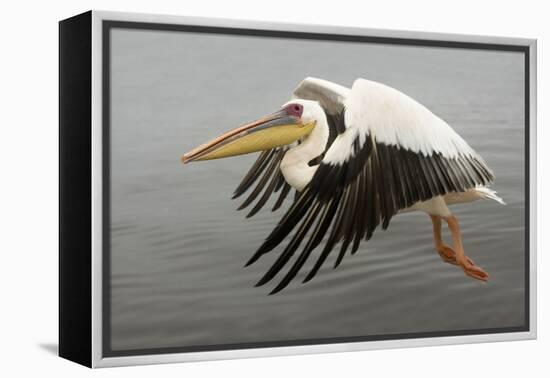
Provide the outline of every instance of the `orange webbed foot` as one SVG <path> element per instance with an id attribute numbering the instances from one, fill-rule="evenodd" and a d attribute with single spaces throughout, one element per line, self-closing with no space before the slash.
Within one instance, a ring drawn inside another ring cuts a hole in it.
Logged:
<path id="1" fill-rule="evenodd" d="M 482 268 L 478 266 L 470 259 L 466 257 L 464 262 L 459 262 L 459 263 L 466 275 L 475 279 L 480 280 L 484 282 L 487 282 L 489 278 L 489 274 L 482 269 Z"/>
<path id="2" fill-rule="evenodd" d="M 437 251 L 442 259 L 444 261 L 450 264 L 455 265 L 459 265 L 459 264 L 457 260 L 456 253 L 453 248 L 446 244 L 443 244 L 437 248 Z M 470 258 L 466 256 L 466 262 L 471 265 L 475 265 L 475 264 Z"/>

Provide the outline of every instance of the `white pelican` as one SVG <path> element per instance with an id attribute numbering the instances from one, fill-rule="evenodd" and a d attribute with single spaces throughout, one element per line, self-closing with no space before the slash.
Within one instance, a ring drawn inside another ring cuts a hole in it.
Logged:
<path id="1" fill-rule="evenodd" d="M 355 254 L 362 239 L 369 240 L 379 225 L 386 229 L 394 215 L 404 211 L 419 210 L 431 216 L 435 248 L 445 262 L 460 266 L 466 275 L 482 281 L 488 281 L 488 274 L 465 255 L 459 223 L 447 206 L 482 199 L 490 199 L 505 204 L 488 186 L 494 181 L 494 174 L 484 161 L 447 123 L 416 101 L 399 91 L 383 84 L 358 78 L 350 89 L 321 79 L 305 78 L 295 90 L 291 100 L 277 112 L 240 127 L 190 151 L 181 158 L 184 163 L 207 160 L 263 151 L 235 191 L 234 198 L 238 197 L 258 182 L 255 188 L 238 210 L 247 207 L 263 192 L 260 198 L 247 217 L 252 216 L 263 207 L 272 193 L 282 191 L 272 210 L 278 209 L 292 187 L 297 191 L 294 202 L 275 228 L 248 262 L 246 267 L 279 245 L 289 234 L 294 233 L 286 247 L 256 286 L 266 284 L 286 265 L 305 239 L 305 245 L 286 274 L 270 294 L 280 291 L 295 277 L 311 254 L 326 236 L 326 242 L 304 282 L 313 278 L 338 242 L 342 242 L 335 263 L 337 268 L 351 244 L 351 254 Z M 444 243 L 441 233 L 443 220 L 452 232 L 453 247 Z"/>

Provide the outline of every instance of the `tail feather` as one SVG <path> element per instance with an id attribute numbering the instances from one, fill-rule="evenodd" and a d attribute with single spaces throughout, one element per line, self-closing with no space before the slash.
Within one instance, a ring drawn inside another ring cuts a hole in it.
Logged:
<path id="1" fill-rule="evenodd" d="M 482 198 L 487 199 L 491 199 L 503 205 L 507 205 L 501 197 L 497 195 L 497 192 L 487 187 L 481 186 L 480 187 L 476 187 L 475 190 Z"/>
<path id="2" fill-rule="evenodd" d="M 503 205 L 507 205 L 501 197 L 497 195 L 496 191 L 484 186 L 478 186 L 464 192 L 452 192 L 445 195 L 445 201 L 447 205 L 451 205 L 472 202 L 483 199 L 490 199 L 495 201 Z"/>

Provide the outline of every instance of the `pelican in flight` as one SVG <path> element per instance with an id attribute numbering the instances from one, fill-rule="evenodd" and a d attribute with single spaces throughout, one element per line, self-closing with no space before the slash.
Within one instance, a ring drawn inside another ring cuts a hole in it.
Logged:
<path id="1" fill-rule="evenodd" d="M 490 199 L 505 204 L 488 186 L 494 181 L 494 174 L 482 158 L 444 121 L 418 102 L 399 91 L 383 84 L 358 78 L 350 89 L 322 79 L 305 78 L 294 91 L 292 98 L 278 111 L 226 133 L 186 153 L 182 158 L 183 163 L 222 158 L 261 151 L 260 155 L 235 191 L 233 199 L 251 191 L 239 210 L 249 206 L 257 199 L 247 217 L 253 216 L 264 206 L 272 194 L 280 192 L 272 210 L 278 210 L 293 187 L 296 191 L 293 202 L 275 228 L 246 264 L 250 265 L 288 239 L 288 243 L 256 286 L 267 284 L 287 265 L 291 265 L 270 294 L 278 292 L 288 285 L 321 243 L 325 241 L 303 282 L 311 281 L 332 251 L 337 252 L 334 267 L 338 267 L 348 250 L 354 255 L 363 239 L 368 241 L 379 226 L 385 230 L 394 216 L 405 211 L 423 211 L 432 219 L 435 248 L 444 261 L 460 267 L 467 276 L 483 281 L 488 281 L 488 274 L 465 255 L 459 223 L 447 205 Z M 444 242 L 441 232 L 444 222 L 452 233 L 452 247 Z"/>

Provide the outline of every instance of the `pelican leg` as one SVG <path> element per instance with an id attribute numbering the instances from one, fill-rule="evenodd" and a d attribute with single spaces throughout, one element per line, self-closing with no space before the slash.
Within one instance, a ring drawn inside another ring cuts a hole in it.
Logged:
<path id="1" fill-rule="evenodd" d="M 458 221 L 455 216 L 451 215 L 447 217 L 443 217 L 447 223 L 452 235 L 453 240 L 454 244 L 454 248 L 456 263 L 462 268 L 466 275 L 476 279 L 481 280 L 486 282 L 490 276 L 483 269 L 478 266 L 469 258 L 465 255 L 463 246 L 462 242 L 462 238 L 460 228 Z M 434 223 L 434 233 L 435 231 L 435 224 Z"/>
<path id="2" fill-rule="evenodd" d="M 430 215 L 433 226 L 433 231 L 435 247 L 436 250 L 439 254 L 443 261 L 454 265 L 458 265 L 456 258 L 456 254 L 454 250 L 450 246 L 443 242 L 442 235 L 442 223 L 441 216 L 435 215 Z"/>

